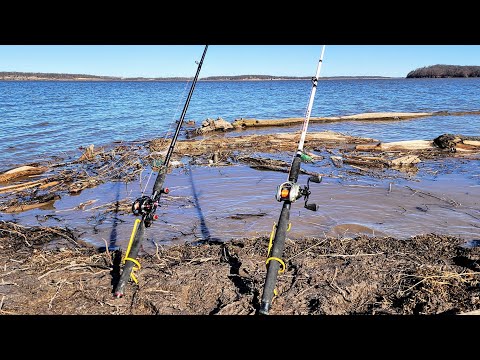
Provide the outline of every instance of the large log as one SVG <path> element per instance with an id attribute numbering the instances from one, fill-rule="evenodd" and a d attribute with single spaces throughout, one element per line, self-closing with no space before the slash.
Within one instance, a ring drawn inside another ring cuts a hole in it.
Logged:
<path id="1" fill-rule="evenodd" d="M 394 112 L 378 112 L 376 113 L 364 113 L 345 116 L 327 117 L 311 117 L 309 121 L 312 122 L 326 123 L 342 121 L 376 121 L 399 120 L 411 119 L 421 117 L 432 116 L 434 113 L 416 113 Z M 274 119 L 249 119 L 243 118 L 237 119 L 232 122 L 232 126 L 235 128 L 258 127 L 273 126 L 285 126 L 292 125 L 304 122 L 304 118 L 294 117 L 296 118 Z"/>
<path id="2" fill-rule="evenodd" d="M 406 141 L 399 141 L 395 142 L 381 143 L 380 146 L 381 150 L 386 151 L 409 150 L 421 150 L 434 148 L 433 142 L 429 140 L 410 140 Z"/>
<path id="3" fill-rule="evenodd" d="M 408 151 L 432 149 L 447 149 L 452 152 L 459 151 L 480 151 L 480 138 L 475 136 L 468 136 L 447 134 L 443 134 L 432 140 L 412 140 L 392 142 L 376 142 L 368 144 L 359 144 L 355 146 L 355 150 L 360 151 Z"/>
<path id="4" fill-rule="evenodd" d="M 190 139 L 177 142 L 176 148 L 176 152 L 183 155 L 196 156 L 211 152 L 220 151 L 233 151 L 241 149 L 251 149 L 255 151 L 263 151 L 267 152 L 282 151 L 295 151 L 298 142 L 300 138 L 300 132 L 294 133 L 280 133 L 260 135 L 250 135 L 230 137 L 211 137 L 198 140 Z M 337 146 L 340 144 L 354 144 L 377 141 L 369 138 L 360 138 L 342 134 L 331 131 L 323 131 L 321 132 L 311 132 L 307 133 L 305 141 L 305 147 L 313 149 L 316 147 Z M 150 142 L 150 151 L 159 151 L 164 149 L 165 145 L 155 139 Z"/>
<path id="5" fill-rule="evenodd" d="M 382 143 L 368 144 L 362 144 L 356 145 L 355 150 L 362 151 L 394 151 L 417 150 L 430 149 L 436 147 L 433 145 L 433 141 L 427 140 L 409 140 L 407 141 L 402 141 Z"/>
<path id="6" fill-rule="evenodd" d="M 38 167 L 32 166 L 20 166 L 22 167 L 15 168 L 7 171 L 1 174 L 0 175 L 0 182 L 5 182 L 22 177 L 26 176 L 37 175 L 41 174 L 48 170 L 48 167 L 44 167 L 42 166 Z"/>

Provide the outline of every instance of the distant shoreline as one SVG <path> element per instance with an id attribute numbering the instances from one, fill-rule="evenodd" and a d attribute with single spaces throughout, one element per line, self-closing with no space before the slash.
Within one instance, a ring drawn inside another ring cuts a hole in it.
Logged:
<path id="1" fill-rule="evenodd" d="M 135 82 L 170 82 L 179 81 L 181 82 L 190 81 L 194 78 L 180 77 L 167 77 L 155 78 L 133 77 L 122 77 L 102 76 L 79 74 L 34 73 L 16 72 L 0 72 L 0 81 L 94 81 Z M 198 81 L 304 81 L 311 80 L 312 77 L 270 76 L 272 75 L 236 75 L 234 76 L 212 76 L 198 79 Z M 395 77 L 369 76 L 336 76 L 332 77 L 321 77 L 320 80 L 340 80 L 361 79 L 365 80 L 376 79 L 399 79 Z"/>

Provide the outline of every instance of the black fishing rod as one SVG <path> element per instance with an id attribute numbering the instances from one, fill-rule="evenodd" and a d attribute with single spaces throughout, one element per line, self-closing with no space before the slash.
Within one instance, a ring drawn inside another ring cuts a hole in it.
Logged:
<path id="1" fill-rule="evenodd" d="M 155 214 L 161 195 L 169 192 L 168 188 L 163 187 L 171 157 L 190 102 L 208 47 L 208 45 L 206 45 L 191 86 L 173 137 L 163 163 L 160 167 L 153 188 L 152 196 L 143 196 L 134 201 L 132 208 L 133 215 L 141 216 L 141 220 L 136 218 L 123 263 L 124 262 L 124 268 L 114 292 L 114 296 L 118 298 L 123 297 L 126 284 L 130 277 L 135 283 L 139 283 L 133 272 L 141 267 L 136 257 L 137 257 L 144 234 L 145 229 L 151 226 L 153 221 L 158 219 L 158 215 Z"/>
<path id="2" fill-rule="evenodd" d="M 279 217 L 278 224 L 274 224 L 270 239 L 266 263 L 267 267 L 267 272 L 259 313 L 263 315 L 268 315 L 276 291 L 275 287 L 278 274 L 284 272 L 286 267 L 285 263 L 282 259 L 285 246 L 286 233 L 290 230 L 291 225 L 289 221 L 291 204 L 302 197 L 305 199 L 305 208 L 314 211 L 318 211 L 318 205 L 312 203 L 308 203 L 308 199 L 311 192 L 309 188 L 309 182 L 321 183 L 321 177 L 317 175 L 310 176 L 306 184 L 303 188 L 297 183 L 300 171 L 301 162 L 309 159 L 308 155 L 305 154 L 303 149 L 317 85 L 323 59 L 325 49 L 325 45 L 323 45 L 315 76 L 312 79 L 312 87 L 300 139 L 297 150 L 293 158 L 288 177 L 288 180 L 277 187 L 276 200 L 284 203 Z"/>

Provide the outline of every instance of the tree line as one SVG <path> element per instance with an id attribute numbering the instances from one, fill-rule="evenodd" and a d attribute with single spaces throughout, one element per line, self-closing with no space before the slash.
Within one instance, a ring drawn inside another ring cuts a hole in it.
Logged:
<path id="1" fill-rule="evenodd" d="M 9 81 L 14 80 L 71 80 L 93 80 L 116 81 L 188 81 L 193 79 L 190 77 L 158 77 L 154 78 L 134 77 L 98 76 L 99 75 L 78 74 L 56 73 L 24 72 L 0 72 L 0 81 L 5 80 Z M 223 76 L 211 76 L 200 78 L 199 81 L 219 81 L 268 80 L 309 80 L 312 78 L 308 76 L 286 76 L 264 75 L 225 75 Z M 334 79 L 338 80 L 345 79 L 366 79 L 387 78 L 389 77 L 377 76 L 334 76 L 330 77 L 323 77 L 320 79 Z"/>
<path id="2" fill-rule="evenodd" d="M 416 69 L 411 71 L 407 74 L 406 78 L 454 78 L 465 77 L 463 78 L 472 77 L 480 77 L 480 66 L 472 66 L 450 65 L 446 65 L 438 64 L 436 65 L 428 66 Z"/>
<path id="3" fill-rule="evenodd" d="M 0 78 L 9 78 L 16 79 L 14 78 L 33 77 L 37 78 L 48 79 L 71 80 L 79 78 L 104 79 L 115 79 L 115 77 L 103 76 L 90 75 L 84 74 L 77 74 L 55 73 L 49 73 L 27 72 L 0 72 Z"/>

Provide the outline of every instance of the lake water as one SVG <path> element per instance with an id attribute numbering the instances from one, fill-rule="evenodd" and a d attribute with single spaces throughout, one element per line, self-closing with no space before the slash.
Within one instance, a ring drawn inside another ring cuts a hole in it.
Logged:
<path id="1" fill-rule="evenodd" d="M 146 140 L 163 136 L 175 127 L 175 120 L 179 118 L 190 84 L 179 82 L 0 82 L 0 172 L 14 166 L 71 153 L 81 146 L 92 144 L 99 146 L 118 141 Z M 430 160 L 419 164 L 419 172 L 410 178 L 391 179 L 365 175 L 353 175 L 347 178 L 325 177 L 321 184 L 312 184 L 311 200 L 321 206 L 318 212 L 309 212 L 296 203 L 291 213 L 292 229 L 288 237 L 295 239 L 304 236 L 343 236 L 361 233 L 383 236 L 405 237 L 431 232 L 459 236 L 469 241 L 480 241 L 480 157 L 468 159 L 452 158 L 440 161 Z M 286 173 L 254 170 L 244 165 L 226 167 L 194 167 L 187 169 L 175 169 L 165 180 L 172 197 L 163 201 L 157 212 L 161 219 L 146 232 L 145 250 L 154 252 L 156 244 L 165 244 L 209 238 L 223 240 L 247 236 L 268 235 L 282 207 L 274 198 L 277 185 L 286 180 Z M 480 79 L 428 79 L 330 80 L 320 81 L 311 117 L 349 115 L 367 112 L 419 112 L 480 110 Z M 200 123 L 203 119 L 221 117 L 230 122 L 239 117 L 266 119 L 304 116 L 311 88 L 310 81 L 248 81 L 242 82 L 198 82 L 185 119 Z M 131 214 L 102 213 L 101 206 L 125 198 L 132 200 L 139 196 L 139 182 L 127 184 L 118 182 L 105 184 L 82 191 L 78 196 L 64 196 L 48 209 L 36 209 L 17 214 L 0 214 L 0 220 L 13 220 L 26 225 L 59 226 L 73 228 L 96 247 L 109 243 L 126 247 L 135 217 Z M 480 136 L 480 115 L 463 115 L 459 116 L 435 116 L 402 121 L 311 123 L 308 131 L 334 130 L 345 134 L 375 138 L 384 141 L 431 139 L 445 133 Z M 251 130 L 257 132 L 297 131 L 301 128 L 299 124 L 291 127 Z M 321 173 L 329 173 L 334 165 L 324 168 L 325 163 L 302 166 Z M 276 154 L 288 162 L 293 154 Z M 82 211 L 78 210 L 79 205 L 94 201 Z M 306 184 L 302 175 L 299 184 Z"/>
<path id="2" fill-rule="evenodd" d="M 144 140 L 162 136 L 175 127 L 175 122 L 180 116 L 190 85 L 186 82 L 7 82 L 0 82 L 0 172 L 15 165 L 37 161 L 93 144 L 100 146 L 116 141 Z M 467 111 L 480 109 L 480 78 L 466 79 L 424 79 L 332 80 L 319 81 L 311 117 L 348 115 L 367 112 L 408 112 Z M 196 86 L 185 120 L 195 120 L 198 125 L 203 119 L 221 117 L 228 121 L 241 117 L 262 119 L 296 117 L 304 116 L 311 88 L 311 81 L 223 81 L 213 82 L 199 81 Z M 385 141 L 417 139 L 430 139 L 446 132 L 474 135 L 480 135 L 480 116 L 436 116 L 412 121 L 371 123 L 367 122 L 348 122 L 310 125 L 309 131 L 332 130 L 352 135 L 372 137 Z"/>

